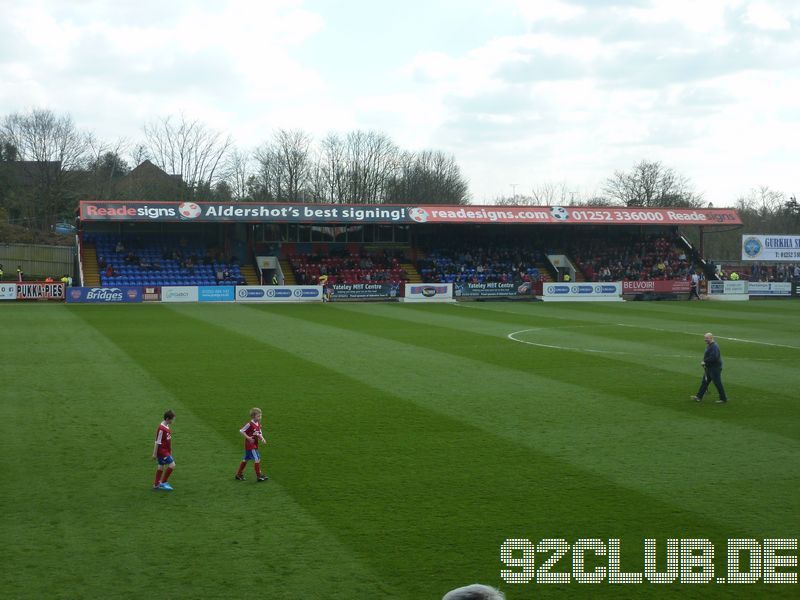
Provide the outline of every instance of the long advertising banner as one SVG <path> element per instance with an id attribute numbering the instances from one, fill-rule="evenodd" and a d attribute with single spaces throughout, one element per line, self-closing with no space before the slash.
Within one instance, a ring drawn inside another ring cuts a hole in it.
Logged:
<path id="1" fill-rule="evenodd" d="M 130 201 L 80 201 L 80 217 L 83 222 L 99 221 L 160 222 L 243 222 L 341 224 L 364 223 L 397 224 L 430 223 L 471 223 L 478 224 L 501 223 L 534 224 L 674 225 L 697 225 L 742 224 L 738 215 L 734 209 L 706 209 L 662 208 L 526 206 L 470 206 L 424 205 L 420 206 L 274 203 L 153 202 Z"/>

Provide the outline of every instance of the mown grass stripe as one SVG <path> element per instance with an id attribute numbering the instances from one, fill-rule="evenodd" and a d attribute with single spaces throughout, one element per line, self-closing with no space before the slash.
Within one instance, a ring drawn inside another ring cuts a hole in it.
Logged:
<path id="1" fill-rule="evenodd" d="M 31 381 L 2 402 L 0 447 L 10 462 L 4 462 L 4 487 L 16 493 L 2 494 L 2 539 L 17 541 L 1 546 L 5 597 L 136 597 L 149 594 L 155 584 L 164 596 L 228 597 L 250 593 L 255 585 L 268 596 L 279 597 L 288 589 L 311 598 L 322 585 L 338 598 L 378 593 L 395 598 L 396 593 L 357 559 L 278 485 L 265 488 L 231 481 L 242 451 L 238 429 L 250 404 L 241 401 L 225 409 L 237 412 L 226 436 L 197 416 L 191 401 L 204 392 L 192 387 L 192 375 L 198 372 L 197 355 L 186 351 L 180 336 L 170 338 L 167 351 L 159 350 L 165 325 L 171 327 L 171 313 L 155 306 L 133 314 L 128 307 L 31 308 L 18 312 L 14 325 L 7 328 L 21 344 L 8 359 L 20 381 Z M 171 407 L 179 414 L 175 424 L 176 492 L 171 496 L 149 490 L 155 468 L 150 456 L 155 428 L 165 407 Z M 153 373 L 152 361 L 166 368 L 173 385 L 165 388 Z M 194 321 L 190 323 L 200 337 L 212 333 Z M 134 345 L 140 352 L 127 352 Z"/>
<path id="2" fill-rule="evenodd" d="M 258 337 L 258 331 L 270 331 L 273 340 L 280 339 L 280 347 L 374 386 L 442 414 L 458 419 L 611 479 L 615 483 L 657 497 L 669 498 L 710 517 L 715 513 L 714 502 L 702 497 L 685 496 L 685 492 L 708 481 L 715 484 L 714 494 L 731 492 L 742 478 L 761 480 L 769 489 L 771 476 L 786 474 L 772 459 L 771 452 L 797 451 L 796 442 L 744 428 L 735 423 L 699 421 L 692 414 L 682 415 L 660 407 L 640 407 L 576 385 L 541 380 L 532 374 L 526 376 L 480 362 L 347 331 L 317 322 L 319 311 L 255 310 L 252 319 L 226 319 L 226 326 Z M 727 467 L 730 455 L 743 444 L 760 452 L 742 472 L 732 473 Z M 754 512 L 760 501 L 750 497 L 728 500 L 728 507 L 745 513 Z M 329 345 L 304 346 L 303 341 L 313 334 L 319 339 L 338 340 L 333 353 Z M 376 365 L 391 365 L 390 369 L 364 366 L 363 355 L 377 360 Z M 782 497 L 793 492 L 779 485 L 769 492 Z M 552 393 L 547 397 L 537 397 L 536 390 L 548 386 Z M 615 447 L 614 451 L 599 456 L 596 449 Z M 300 317 L 313 318 L 306 327 Z M 762 525 L 772 518 L 756 517 Z M 476 373 L 482 387 L 476 387 Z M 202 312 L 192 313 L 202 319 Z M 492 390 L 488 396 L 481 390 Z"/>
<path id="3" fill-rule="evenodd" d="M 472 333 L 466 320 L 457 317 L 454 322 L 448 317 L 441 318 L 437 326 L 426 320 L 423 333 L 407 321 L 408 312 L 400 310 L 396 320 L 381 313 L 380 318 L 369 313 L 344 326 L 353 329 L 403 342 L 467 358 L 491 363 L 503 368 L 537 375 L 570 384 L 583 382 L 594 390 L 619 398 L 701 416 L 706 415 L 687 405 L 686 401 L 696 390 L 703 372 L 699 365 L 704 347 L 698 344 L 698 350 L 693 354 L 688 351 L 691 338 L 681 335 L 665 335 L 665 339 L 673 338 L 682 355 L 672 357 L 661 348 L 661 338 L 638 353 L 616 354 L 581 353 L 565 349 L 528 347 L 510 342 L 502 329 L 492 334 L 482 325 L 476 326 L 479 336 Z M 794 395 L 791 383 L 799 377 L 798 369 L 790 364 L 772 366 L 745 360 L 753 357 L 753 348 L 740 344 L 741 372 L 728 368 L 725 373 L 726 384 L 730 392 L 738 396 L 737 411 L 732 417 L 739 420 L 740 425 L 797 439 L 800 419 L 796 405 L 783 403 Z M 568 333 L 579 340 L 572 340 L 571 345 L 615 352 L 627 352 L 625 345 L 608 345 L 605 339 L 597 336 L 579 338 L 579 332 L 594 331 L 592 324 L 585 329 L 580 325 L 541 329 L 544 336 L 551 330 L 562 336 Z M 334 313 L 323 314 L 317 311 L 301 312 L 319 323 L 329 324 Z M 763 377 L 754 373 L 771 373 L 774 377 L 769 395 L 764 393 Z M 620 333 L 630 338 L 640 338 L 642 334 L 634 329 L 619 328 Z M 647 377 L 633 375 L 629 370 L 633 366 Z M 783 355 L 783 351 L 771 349 L 765 354 Z M 765 353 L 759 347 L 756 357 L 761 360 Z M 784 411 L 781 419 L 774 419 L 777 410 Z M 605 331 L 605 326 L 597 325 L 596 331 Z M 553 344 L 564 343 L 549 337 Z"/>
<path id="4" fill-rule="evenodd" d="M 428 580 L 427 588 L 435 579 L 435 568 L 443 540 L 464 563 L 459 567 L 491 578 L 495 574 L 484 565 L 497 548 L 483 542 L 510 521 L 532 538 L 555 526 L 569 538 L 580 528 L 609 530 L 608 515 L 634 538 L 667 522 L 673 531 L 713 530 L 712 535 L 722 535 L 725 525 L 664 498 L 655 498 L 607 480 L 603 473 L 568 464 L 543 453 L 534 445 L 517 443 L 484 427 L 476 428 L 423 406 L 410 407 L 401 390 L 397 399 L 386 386 L 377 391 L 356 373 L 345 376 L 329 367 L 314 371 L 321 390 L 311 390 L 314 414 L 307 413 L 305 398 L 297 398 L 297 429 L 314 422 L 312 449 L 336 445 L 333 480 L 325 470 L 327 458 L 303 453 L 294 458 L 323 470 L 305 476 L 325 481 L 323 489 L 311 490 L 313 479 L 303 481 L 300 472 L 289 486 L 297 485 L 297 491 L 319 518 L 341 528 L 341 538 L 362 549 L 377 529 L 400 545 L 376 557 L 389 578 L 392 570 L 406 578 L 413 574 Z M 309 334 L 295 323 L 280 323 L 286 316 L 240 321 L 235 321 L 257 339 L 259 332 L 268 332 L 264 345 L 284 347 L 283 334 L 289 332 L 306 341 Z M 568 498 L 569 508 L 552 512 L 545 502 L 555 494 Z M 649 507 L 647 512 L 625 519 L 622 515 L 629 504 Z M 212 313 L 180 307 L 181 314 L 198 317 Z M 325 391 L 341 391 L 347 396 L 326 402 Z M 465 530 L 464 521 L 477 510 L 481 517 Z M 460 549 L 472 546 L 478 550 L 477 561 L 467 553 Z M 361 498 L 343 497 L 356 485 Z M 336 428 L 340 423 L 349 428 L 345 432 Z M 327 329 L 317 333 L 328 340 Z M 403 557 L 411 550 L 416 558 Z M 353 521 L 352 509 L 360 516 Z M 508 515 L 510 501 L 514 515 Z M 299 354 L 309 361 L 308 352 Z"/>

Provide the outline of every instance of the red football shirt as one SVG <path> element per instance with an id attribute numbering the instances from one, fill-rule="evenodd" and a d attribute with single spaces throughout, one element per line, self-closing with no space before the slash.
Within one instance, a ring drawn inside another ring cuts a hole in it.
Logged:
<path id="1" fill-rule="evenodd" d="M 161 457 L 167 456 L 171 454 L 171 432 L 170 427 L 162 422 L 157 429 L 156 438 L 156 444 L 158 444 L 157 455 Z"/>
<path id="2" fill-rule="evenodd" d="M 245 440 L 245 450 L 254 450 L 258 448 L 259 437 L 261 436 L 261 424 L 251 420 L 239 431 L 250 437 L 254 440 L 252 442 L 246 439 Z"/>

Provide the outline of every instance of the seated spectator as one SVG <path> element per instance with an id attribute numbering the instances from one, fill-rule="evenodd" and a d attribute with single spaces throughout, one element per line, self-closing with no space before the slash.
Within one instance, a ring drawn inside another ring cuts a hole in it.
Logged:
<path id="1" fill-rule="evenodd" d="M 109 264 L 106 269 L 105 274 L 106 277 L 116 277 L 113 266 Z"/>
<path id="2" fill-rule="evenodd" d="M 100 270 L 106 269 L 107 263 L 105 259 L 105 258 L 101 256 L 98 260 L 98 266 Z"/>
<path id="3" fill-rule="evenodd" d="M 116 245 L 115 249 L 116 253 L 123 253 L 125 250 L 122 240 L 119 240 Z"/>

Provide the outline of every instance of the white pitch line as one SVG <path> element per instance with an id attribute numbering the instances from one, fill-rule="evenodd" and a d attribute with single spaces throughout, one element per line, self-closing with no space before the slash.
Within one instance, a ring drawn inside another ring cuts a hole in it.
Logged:
<path id="1" fill-rule="evenodd" d="M 800 350 L 800 347 L 788 345 L 739 338 L 714 335 L 715 338 L 746 343 L 776 347 Z M 695 336 L 701 335 L 697 332 L 693 332 L 677 331 L 659 328 L 628 324 L 624 324 L 618 323 L 617 326 L 624 327 L 642 329 L 657 331 L 662 332 L 673 333 Z"/>
<path id="2" fill-rule="evenodd" d="M 637 355 L 641 353 L 606 350 L 601 350 L 586 348 L 579 348 L 546 344 L 528 341 L 515 338 L 514 336 L 523 333 L 553 329 L 555 328 L 531 328 L 513 332 L 507 335 L 507 339 L 520 343 L 547 348 L 580 352 L 620 355 Z M 662 358 L 666 357 L 671 358 L 692 358 L 687 355 L 654 354 L 649 356 Z M 565 326 L 560 328 L 580 328 L 591 327 L 614 326 L 612 325 L 584 325 L 582 326 Z"/>

